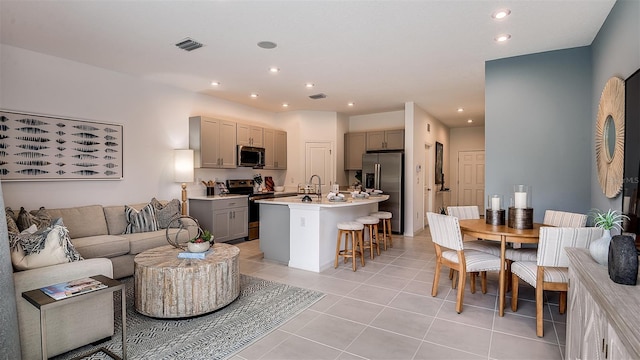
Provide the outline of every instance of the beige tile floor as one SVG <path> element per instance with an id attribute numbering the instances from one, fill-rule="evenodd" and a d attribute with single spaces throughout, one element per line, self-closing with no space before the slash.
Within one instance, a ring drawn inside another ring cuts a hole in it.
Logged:
<path id="1" fill-rule="evenodd" d="M 508 305 L 504 317 L 497 316 L 497 274 L 489 274 L 489 292 L 471 294 L 468 285 L 465 293 L 463 313 L 455 313 L 456 293 L 447 277 L 448 271 L 443 271 L 437 298 L 430 294 L 434 273 L 434 250 L 427 230 L 414 237 L 394 236 L 394 247 L 387 250 L 373 260 L 367 258 L 366 265 L 353 272 L 348 264 L 341 262 L 339 268 L 317 273 L 294 269 L 262 259 L 258 240 L 235 244 L 241 248 L 241 273 L 295 286 L 317 290 L 327 294 L 324 298 L 286 323 L 233 356 L 233 360 L 256 359 L 562 359 L 564 353 L 566 316 L 558 313 L 557 294 L 549 292 L 544 311 L 544 338 L 538 338 L 535 333 L 535 314 L 534 289 L 525 284 L 520 284 L 519 309 L 513 313 Z"/>

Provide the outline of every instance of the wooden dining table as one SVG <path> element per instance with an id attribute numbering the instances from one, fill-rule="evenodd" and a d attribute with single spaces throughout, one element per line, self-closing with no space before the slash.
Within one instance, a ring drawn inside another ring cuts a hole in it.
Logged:
<path id="1" fill-rule="evenodd" d="M 497 225 L 487 224 L 485 219 L 468 219 L 466 220 L 459 220 L 461 234 L 476 238 L 493 241 L 499 241 L 501 245 L 500 257 L 503 265 L 500 270 L 499 279 L 499 316 L 504 316 L 506 286 L 507 284 L 505 264 L 505 260 L 506 245 L 508 242 L 517 243 L 538 243 L 539 239 L 539 233 L 540 227 L 546 225 L 535 223 L 532 229 L 517 229 L 509 227 L 506 225 Z"/>

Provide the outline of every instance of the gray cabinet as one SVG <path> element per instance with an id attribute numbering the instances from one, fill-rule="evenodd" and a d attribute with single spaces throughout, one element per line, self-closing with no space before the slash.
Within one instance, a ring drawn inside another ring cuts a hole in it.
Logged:
<path id="1" fill-rule="evenodd" d="M 287 169 L 287 133 L 284 131 L 272 129 L 266 129 L 265 127 L 264 132 L 265 164 L 265 169 Z"/>
<path id="2" fill-rule="evenodd" d="M 237 126 L 237 145 L 245 145 L 259 147 L 264 147 L 263 135 L 263 131 L 264 131 L 262 127 L 238 123 Z"/>
<path id="3" fill-rule="evenodd" d="M 189 147 L 194 150 L 195 156 L 195 166 L 205 168 L 236 168 L 236 123 L 231 121 L 198 116 L 189 118 Z"/>
<path id="4" fill-rule="evenodd" d="M 366 151 L 385 150 L 404 150 L 404 129 L 397 129 L 395 130 L 374 131 L 366 133 Z"/>
<path id="5" fill-rule="evenodd" d="M 344 170 L 362 170 L 362 156 L 366 151 L 366 140 L 367 134 L 364 132 L 355 132 L 353 133 L 346 133 L 344 137 L 344 145 L 345 149 L 344 154 L 345 157 L 344 162 Z"/>
<path id="6" fill-rule="evenodd" d="M 236 197 L 227 199 L 226 198 L 208 199 L 190 199 L 189 202 L 190 215 L 196 218 L 203 229 L 210 230 L 214 237 L 214 242 L 225 242 L 237 239 L 248 237 L 248 197 Z"/>

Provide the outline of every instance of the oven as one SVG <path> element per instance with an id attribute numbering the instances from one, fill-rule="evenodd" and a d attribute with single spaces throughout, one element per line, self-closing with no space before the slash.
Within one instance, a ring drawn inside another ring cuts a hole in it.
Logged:
<path id="1" fill-rule="evenodd" d="M 255 201 L 261 199 L 274 198 L 275 196 L 273 192 L 266 192 L 254 193 L 254 181 L 250 179 L 227 180 L 227 186 L 229 193 L 233 194 L 248 195 L 248 222 L 248 240 L 253 240 L 259 238 L 259 221 L 260 217 L 259 212 L 259 204 Z"/>

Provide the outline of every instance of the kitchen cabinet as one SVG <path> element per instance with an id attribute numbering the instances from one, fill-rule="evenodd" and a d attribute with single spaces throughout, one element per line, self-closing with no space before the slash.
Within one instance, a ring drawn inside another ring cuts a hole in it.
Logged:
<path id="1" fill-rule="evenodd" d="M 198 199 L 194 198 L 189 199 L 189 212 L 191 216 L 197 219 L 202 229 L 206 229 L 210 230 L 214 237 L 214 242 L 225 242 L 237 239 L 248 237 L 248 200 L 247 196 L 239 196 L 229 198 L 223 197 Z"/>
<path id="2" fill-rule="evenodd" d="M 362 170 L 362 156 L 366 151 L 366 138 L 367 134 L 364 132 L 355 132 L 353 133 L 346 133 L 344 137 L 345 157 L 344 161 L 345 165 L 344 166 L 345 170 Z"/>
<path id="3" fill-rule="evenodd" d="M 567 248 L 566 253 L 570 260 L 566 344 L 567 359 L 640 359 L 640 335 L 637 330 L 637 325 L 640 321 L 640 316 L 637 310 L 640 306 L 640 288 L 636 286 L 628 286 L 617 284 L 609 279 L 607 268 L 596 263 L 586 249 Z"/>
<path id="4" fill-rule="evenodd" d="M 404 129 L 397 129 L 395 130 L 386 130 L 367 132 L 366 135 L 366 151 L 385 150 L 404 150 Z"/>
<path id="5" fill-rule="evenodd" d="M 272 129 L 266 129 L 265 127 L 264 132 L 265 164 L 265 169 L 287 169 L 287 133 L 284 131 Z"/>
<path id="6" fill-rule="evenodd" d="M 264 147 L 263 134 L 264 129 L 261 127 L 250 125 L 238 123 L 237 126 L 237 145 L 245 145 L 259 147 Z"/>
<path id="7" fill-rule="evenodd" d="M 195 161 L 195 167 L 208 168 L 235 168 L 237 148 L 236 143 L 236 123 L 231 121 L 198 116 L 189 118 L 189 148 L 194 149 Z"/>

